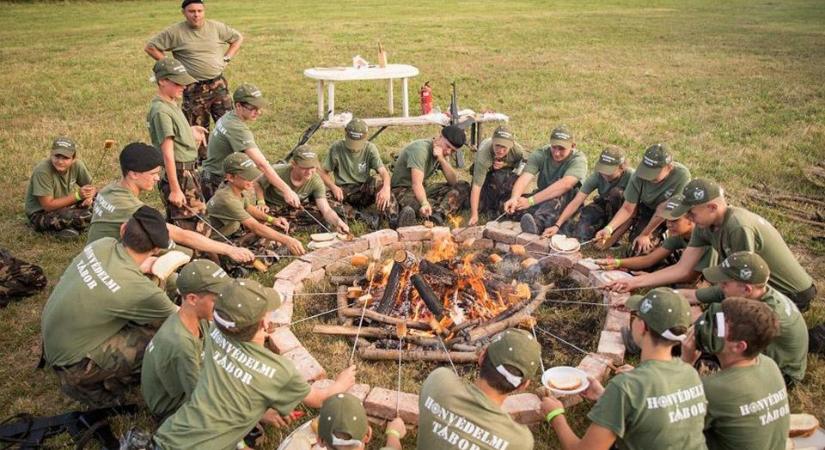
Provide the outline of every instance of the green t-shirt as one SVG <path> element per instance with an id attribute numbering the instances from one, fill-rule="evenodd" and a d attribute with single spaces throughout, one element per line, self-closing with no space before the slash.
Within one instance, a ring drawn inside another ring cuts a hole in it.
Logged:
<path id="1" fill-rule="evenodd" d="M 313 200 L 325 198 L 326 190 L 324 183 L 317 172 L 312 175 L 302 186 L 296 187 L 290 177 L 291 166 L 288 164 L 273 165 L 273 169 L 277 174 L 298 196 L 302 203 L 311 197 Z M 263 189 L 266 204 L 274 207 L 278 209 L 288 207 L 280 191 L 276 188 L 264 177 L 259 177 L 257 182 Z"/>
<path id="2" fill-rule="evenodd" d="M 673 168 L 669 176 L 657 184 L 634 175 L 631 179 L 625 191 L 625 200 L 630 203 L 635 204 L 642 204 L 651 209 L 655 209 L 660 203 L 668 199 L 673 195 L 682 193 L 685 185 L 690 181 L 691 177 L 689 169 L 685 166 L 677 162 L 673 162 Z"/>
<path id="3" fill-rule="evenodd" d="M 224 334 L 213 324 L 208 331 L 204 345 L 204 362 L 197 385 L 189 400 L 162 424 L 154 436 L 156 443 L 163 449 L 202 449 L 231 450 L 250 431 L 268 408 L 272 408 L 283 416 L 288 414 L 310 393 L 310 387 L 298 372 L 290 360 L 274 353 L 262 346 L 248 342 L 240 342 Z"/>
<path id="4" fill-rule="evenodd" d="M 719 259 L 723 260 L 733 253 L 740 251 L 754 252 L 764 259 L 771 272 L 768 283 L 782 293 L 790 296 L 808 289 L 813 283 L 812 278 L 798 262 L 777 230 L 765 219 L 745 209 L 736 207 L 728 207 L 721 225 L 717 229 L 694 227 L 689 246 L 693 247 L 712 246 L 719 254 Z"/>
<path id="5" fill-rule="evenodd" d="M 28 184 L 25 201 L 25 209 L 27 216 L 43 210 L 37 197 L 44 197 L 61 198 L 73 193 L 76 186 L 84 186 L 92 183 L 92 178 L 85 164 L 81 160 L 76 160 L 65 173 L 61 174 L 55 170 L 49 157 L 35 166 Z"/>
<path id="6" fill-rule="evenodd" d="M 803 380 L 807 366 L 807 358 L 809 339 L 807 326 L 803 317 L 797 306 L 789 298 L 769 286 L 767 291 L 761 299 L 773 309 L 779 317 L 780 327 L 780 334 L 768 346 L 763 353 L 774 360 L 784 374 L 798 381 Z"/>
<path id="7" fill-rule="evenodd" d="M 667 361 L 648 360 L 641 363 L 633 370 L 614 376 L 607 385 L 603 394 L 587 416 L 592 422 L 610 430 L 618 437 L 619 447 L 623 449 L 707 449 L 702 432 L 704 425 L 707 403 L 702 383 L 696 371 L 690 366 L 678 359 Z"/>
<path id="8" fill-rule="evenodd" d="M 412 187 L 411 169 L 415 168 L 424 172 L 424 183 L 441 168 L 437 160 L 433 155 L 433 143 L 432 139 L 421 139 L 412 142 L 402 149 L 395 162 L 391 179 L 391 188 L 404 187 Z"/>
<path id="9" fill-rule="evenodd" d="M 380 156 L 377 148 L 372 142 L 368 142 L 365 148 L 359 152 L 353 152 L 346 147 L 343 139 L 332 144 L 327 154 L 322 163 L 323 169 L 334 174 L 334 179 L 337 186 L 352 185 L 360 185 L 366 183 L 370 178 L 371 170 L 378 171 L 384 164 Z"/>
<path id="10" fill-rule="evenodd" d="M 230 111 L 225 114 L 217 121 L 213 130 L 210 135 L 207 150 L 207 157 L 203 164 L 203 169 L 211 174 L 221 176 L 225 175 L 223 166 L 225 158 L 235 152 L 243 152 L 248 149 L 253 148 L 258 148 L 253 135 L 247 124 L 236 115 L 235 111 Z"/>
<path id="11" fill-rule="evenodd" d="M 200 336 L 195 336 L 185 327 L 178 314 L 173 314 L 165 321 L 146 348 L 142 364 L 141 377 L 141 389 L 143 397 L 150 411 L 156 416 L 165 417 L 175 412 L 190 396 L 197 382 L 203 358 L 203 340 L 209 326 L 208 320 L 199 321 Z"/>
<path id="12" fill-rule="evenodd" d="M 98 192 L 93 205 L 93 213 L 87 239 L 88 244 L 104 237 L 109 237 L 120 240 L 120 226 L 128 221 L 132 216 L 144 203 L 130 191 L 118 182 L 112 182 Z"/>
<path id="13" fill-rule="evenodd" d="M 528 450 L 533 448 L 534 440 L 531 431 L 525 426 L 517 423 L 504 411 L 473 384 L 456 376 L 449 368 L 441 367 L 432 372 L 422 385 L 419 400 L 419 424 L 416 449 L 427 450 L 475 449 L 484 450 Z"/>
<path id="14" fill-rule="evenodd" d="M 160 150 L 164 139 L 171 137 L 174 143 L 173 151 L 175 162 L 191 162 L 197 160 L 197 148 L 191 128 L 182 111 L 176 103 L 168 102 L 157 96 L 152 100 L 147 117 L 147 124 L 153 146 Z"/>
<path id="15" fill-rule="evenodd" d="M 725 369 L 703 378 L 704 389 L 709 401 L 707 414 L 705 435 L 709 450 L 767 450 L 784 449 L 790 426 L 790 411 L 785 384 L 777 365 L 769 358 L 759 355 L 755 364 L 751 366 Z"/>
<path id="16" fill-rule="evenodd" d="M 247 211 L 248 201 L 243 195 L 236 195 L 232 190 L 230 184 L 224 183 L 207 203 L 207 211 L 211 225 L 216 228 L 219 232 L 225 236 L 229 236 L 240 230 L 242 222 L 252 217 Z M 219 239 L 223 239 L 216 235 L 212 238 Z"/>
<path id="17" fill-rule="evenodd" d="M 475 156 L 472 171 L 472 184 L 479 187 L 483 185 L 489 172 L 492 170 L 492 166 L 495 158 L 491 138 L 486 138 L 479 146 Z M 513 146 L 504 158 L 504 167 L 500 170 L 509 169 L 515 169 L 524 158 L 524 151 L 520 144 L 514 142 Z"/>
<path id="18" fill-rule="evenodd" d="M 668 235 L 662 242 L 661 247 L 672 252 L 686 249 L 688 246 L 689 239 L 681 236 L 674 236 Z M 710 246 L 706 246 L 704 252 L 699 261 L 694 268 L 694 271 L 699 272 L 708 267 L 715 265 L 716 257 L 715 258 L 716 252 Z"/>
<path id="19" fill-rule="evenodd" d="M 94 351 L 102 344 L 131 322 L 146 324 L 165 319 L 177 309 L 164 292 L 143 273 L 122 244 L 111 238 L 102 238 L 88 245 L 70 263 L 52 292 L 43 311 L 41 321 L 45 360 L 49 366 L 68 366 L 88 357 L 104 368 L 111 368 L 111 361 Z"/>
<path id="20" fill-rule="evenodd" d="M 602 197 L 606 196 L 611 189 L 615 188 L 626 189 L 635 171 L 629 168 L 624 170 L 623 175 L 613 181 L 608 181 L 597 171 L 592 172 L 583 182 L 580 191 L 581 192 L 587 195 L 596 190 L 599 196 Z"/>
<path id="21" fill-rule="evenodd" d="M 218 77 L 224 69 L 225 65 L 223 58 L 227 45 L 237 41 L 240 37 L 240 33 L 234 29 L 220 22 L 207 19 L 201 28 L 193 28 L 185 21 L 170 26 L 150 40 L 149 44 L 162 51 L 171 51 L 174 58 L 181 62 L 189 74 L 197 80 L 208 80 Z"/>
<path id="22" fill-rule="evenodd" d="M 538 190 L 542 190 L 565 176 L 572 176 L 580 181 L 587 176 L 588 167 L 587 158 L 581 151 L 574 149 L 566 159 L 560 162 L 555 161 L 552 156 L 550 144 L 533 151 L 528 158 L 525 172 L 529 173 L 537 177 L 537 186 Z"/>

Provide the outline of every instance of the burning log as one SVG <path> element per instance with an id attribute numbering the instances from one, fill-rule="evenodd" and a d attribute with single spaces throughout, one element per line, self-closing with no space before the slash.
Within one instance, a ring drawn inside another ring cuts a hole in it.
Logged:
<path id="1" fill-rule="evenodd" d="M 435 318 L 440 321 L 443 317 L 443 309 L 440 300 L 429 286 L 418 273 L 411 276 L 412 283 L 419 295 Z"/>
<path id="2" fill-rule="evenodd" d="M 403 318 L 397 318 L 368 309 L 363 311 L 364 318 L 380 322 L 391 325 L 395 325 L 402 322 L 406 322 L 408 328 L 428 331 L 432 329 L 428 323 L 420 321 L 410 321 Z M 362 308 L 345 308 L 339 311 L 346 317 L 360 318 L 362 313 Z"/>
<path id="3" fill-rule="evenodd" d="M 423 258 L 419 263 L 419 273 L 431 276 L 436 281 L 441 284 L 450 285 L 454 285 L 459 276 L 451 270 L 436 263 L 433 263 Z"/>
<path id="4" fill-rule="evenodd" d="M 370 348 L 362 348 L 358 350 L 359 355 L 362 359 L 371 360 L 389 360 L 396 361 L 400 358 L 405 361 L 426 361 L 447 362 L 451 361 L 456 364 L 463 363 L 475 363 L 478 359 L 478 352 L 461 352 L 453 351 L 449 352 L 449 356 L 442 350 L 405 350 L 400 352 L 398 350 Z"/>
<path id="5" fill-rule="evenodd" d="M 483 339 L 488 338 L 506 329 L 514 327 L 531 315 L 543 302 L 547 294 L 548 286 L 542 286 L 532 301 L 529 302 L 515 314 L 505 319 L 477 327 L 469 332 L 469 342 L 473 343 Z"/>
<path id="6" fill-rule="evenodd" d="M 312 332 L 319 334 L 345 336 L 353 337 L 358 334 L 357 327 L 349 326 L 323 325 L 320 324 L 313 327 Z M 397 331 L 389 329 L 374 327 L 362 327 L 359 337 L 364 337 L 378 339 L 392 339 L 397 338 Z M 407 342 L 421 346 L 434 347 L 440 345 L 439 341 L 435 338 L 414 335 L 408 333 L 403 339 Z"/>
<path id="7" fill-rule="evenodd" d="M 417 260 L 415 256 L 410 252 L 405 250 L 399 250 L 394 253 L 393 260 L 393 265 L 388 278 L 382 298 L 375 310 L 382 314 L 387 314 L 392 311 L 395 304 L 402 281 L 407 271 L 414 266 Z"/>

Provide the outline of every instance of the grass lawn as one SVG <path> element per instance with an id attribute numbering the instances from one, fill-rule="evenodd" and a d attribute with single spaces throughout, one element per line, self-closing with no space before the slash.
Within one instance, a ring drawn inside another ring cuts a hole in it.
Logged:
<path id="1" fill-rule="evenodd" d="M 214 0 L 207 5 L 207 17 L 227 22 L 245 34 L 244 45 L 225 73 L 232 86 L 254 81 L 272 104 L 253 128 L 260 148 L 274 161 L 285 154 L 316 115 L 316 85 L 301 74 L 306 67 L 346 65 L 356 53 L 374 62 L 378 40 L 387 48 L 390 62 L 415 64 L 422 74 L 411 81 L 411 111 L 417 111 L 417 87 L 428 79 L 435 88 L 435 105 L 448 109 L 450 80 L 458 80 L 461 106 L 479 111 L 491 109 L 508 114 L 519 142 L 531 149 L 547 142 L 550 129 L 560 122 L 568 124 L 591 163 L 606 144 L 617 144 L 629 151 L 635 164 L 646 146 L 659 141 L 667 142 L 695 176 L 711 177 L 723 183 L 733 204 L 750 206 L 775 224 L 825 292 L 825 244 L 822 229 L 784 218 L 775 207 L 747 201 L 745 188 L 791 192 L 824 198 L 825 192 L 804 178 L 804 169 L 821 162 L 825 153 L 825 4 L 817 1 L 677 1 L 449 2 L 286 2 Z M 23 198 L 30 169 L 47 154 L 52 139 L 62 133 L 74 138 L 100 185 L 118 177 L 116 151 L 102 155 L 103 140 L 117 139 L 119 148 L 132 140 L 149 140 L 144 118 L 155 88 L 148 80 L 153 62 L 141 51 L 146 40 L 166 26 L 181 19 L 176 2 L 143 1 L 24 4 L 0 4 L 0 60 L 5 61 L 0 83 L 7 90 L 0 108 L 0 230 L 0 244 L 22 258 L 43 265 L 52 286 L 83 244 L 58 242 L 30 231 L 23 213 Z M 0 310 L 5 330 L 0 336 L 0 419 L 21 411 L 49 416 L 79 407 L 60 395 L 54 374 L 38 370 L 40 314 L 49 291 Z M 386 87 L 383 82 L 339 83 L 336 107 L 370 118 L 386 115 Z M 825 360 L 810 356 L 806 381 L 791 392 L 791 410 L 812 412 L 825 422 Z M 387 160 L 409 140 L 435 134 L 433 128 L 389 128 L 376 142 Z M 320 150 L 341 137 L 339 131 L 321 130 L 310 142 Z M 806 317 L 810 325 L 825 320 L 822 294 Z M 388 365 L 369 382 L 393 388 L 393 372 Z M 547 428 L 536 428 L 537 448 L 556 448 Z M 582 432 L 587 405 L 579 405 L 571 414 Z M 298 304 L 297 314 L 320 308 Z M 400 95 L 396 89 L 396 110 L 400 111 Z M 412 378 L 404 387 L 414 391 Z"/>

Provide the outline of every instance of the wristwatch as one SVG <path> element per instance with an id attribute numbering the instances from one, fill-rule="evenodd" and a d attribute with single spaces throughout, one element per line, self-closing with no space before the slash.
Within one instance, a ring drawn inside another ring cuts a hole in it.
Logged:
<path id="1" fill-rule="evenodd" d="M 228 63 L 227 64 L 231 61 L 232 57 L 230 56 L 224 55 L 223 58 L 224 63 Z"/>

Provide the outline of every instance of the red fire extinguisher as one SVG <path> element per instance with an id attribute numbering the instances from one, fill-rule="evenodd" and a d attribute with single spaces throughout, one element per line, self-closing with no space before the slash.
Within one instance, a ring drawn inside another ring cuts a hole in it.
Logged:
<path id="1" fill-rule="evenodd" d="M 421 111 L 422 115 L 426 115 L 432 112 L 433 99 L 432 98 L 432 89 L 428 80 L 420 89 L 419 93 L 420 95 L 420 103 Z"/>

